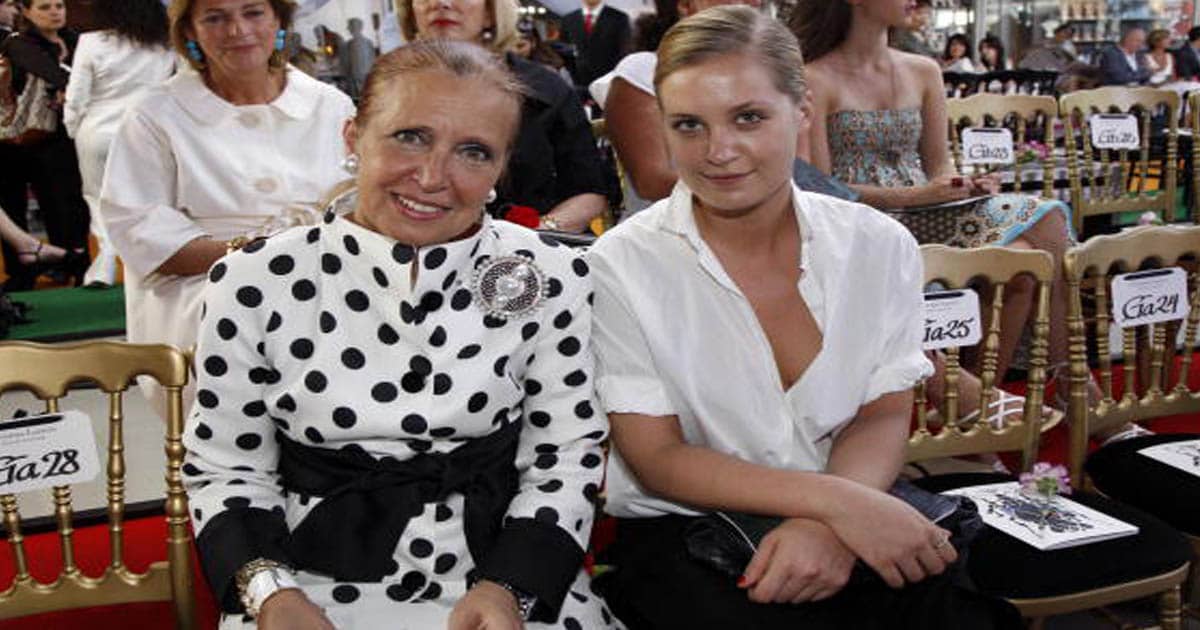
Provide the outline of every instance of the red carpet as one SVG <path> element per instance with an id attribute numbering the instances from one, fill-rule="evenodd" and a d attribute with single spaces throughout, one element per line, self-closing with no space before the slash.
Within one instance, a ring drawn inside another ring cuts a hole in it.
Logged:
<path id="1" fill-rule="evenodd" d="M 54 630 L 86 627 L 90 630 L 164 629 L 173 627 L 170 605 L 165 602 L 103 607 L 51 613 L 0 622 L 4 630 Z M 142 572 L 152 562 L 166 559 L 166 525 L 164 516 L 156 516 L 127 521 L 125 532 L 125 561 L 131 570 Z M 106 524 L 76 529 L 74 536 L 77 563 L 84 574 L 95 576 L 102 574 L 109 561 L 108 534 Z M 29 536 L 25 540 L 26 555 L 29 559 L 31 574 L 39 581 L 50 582 L 61 570 L 61 555 L 57 533 L 51 532 Z M 201 628 L 215 628 L 217 621 L 216 604 L 198 567 L 198 563 L 193 552 L 193 562 L 196 567 L 195 584 Z M 0 542 L 0 592 L 10 587 L 15 575 L 14 560 L 10 545 Z"/>
<path id="2" fill-rule="evenodd" d="M 129 628 L 159 629 L 172 627 L 169 604 L 164 603 L 113 606 L 46 614 L 3 622 L 3 630 L 54 630 L 85 627 L 89 630 L 125 630 Z M 151 562 L 165 559 L 165 519 L 157 515 L 126 522 L 126 562 L 132 570 L 143 571 Z M 105 524 L 77 530 L 75 534 L 77 563 L 86 575 L 99 575 L 108 563 L 108 536 Z M 59 571 L 61 561 L 57 536 L 54 532 L 28 536 L 25 543 L 32 575 L 41 581 L 50 581 Z M 216 605 L 193 555 L 200 628 L 215 628 L 218 617 Z M 1064 423 L 1043 436 L 1039 460 L 1066 463 L 1068 433 Z M 1200 415 L 1164 417 L 1148 424 L 1156 432 L 1200 432 Z M 11 585 L 15 571 L 12 553 L 8 544 L 0 542 L 0 592 Z M 612 519 L 601 519 L 593 534 L 593 546 L 602 547 L 612 539 Z M 1200 387 L 1200 360 L 1194 364 L 1189 380 L 1192 390 Z M 1005 388 L 1020 395 L 1024 391 L 1024 382 L 1006 384 Z M 1120 366 L 1114 366 L 1114 376 L 1118 389 L 1122 372 Z"/>

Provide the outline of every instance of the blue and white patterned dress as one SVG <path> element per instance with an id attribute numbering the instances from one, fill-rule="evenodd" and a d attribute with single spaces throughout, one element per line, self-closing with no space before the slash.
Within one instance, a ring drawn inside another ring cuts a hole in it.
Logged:
<path id="1" fill-rule="evenodd" d="M 827 126 L 833 176 L 848 184 L 894 187 L 920 186 L 928 183 L 919 152 L 922 124 L 920 108 L 896 110 L 842 111 L 828 115 Z M 1024 194 L 998 194 L 974 204 L 947 212 L 940 211 L 892 214 L 913 232 L 919 243 L 938 243 L 967 248 L 988 245 L 1007 245 L 1051 212 L 1062 212 L 1070 231 L 1070 208 L 1062 202 Z"/>

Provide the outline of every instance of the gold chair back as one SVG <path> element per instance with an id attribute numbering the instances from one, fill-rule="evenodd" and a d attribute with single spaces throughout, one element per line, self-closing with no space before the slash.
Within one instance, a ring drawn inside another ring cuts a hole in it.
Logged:
<path id="1" fill-rule="evenodd" d="M 0 508 L 17 575 L 11 587 L 0 594 L 0 620 L 56 610 L 136 602 L 172 601 L 177 629 L 195 629 L 195 604 L 189 543 L 187 502 L 180 476 L 184 453 L 181 437 L 183 426 L 182 391 L 188 380 L 187 361 L 183 352 L 166 345 L 141 345 L 102 341 L 51 346 L 26 342 L 0 342 L 0 391 L 27 391 L 45 402 L 46 413 L 57 412 L 72 383 L 91 381 L 109 398 L 109 433 L 106 453 L 108 526 L 110 541 L 110 563 L 99 577 L 85 576 L 76 565 L 73 541 L 73 510 L 70 486 L 54 487 L 52 493 L 63 568 L 53 582 L 41 583 L 30 575 L 17 498 L 11 494 L 0 495 Z M 167 459 L 166 480 L 167 561 L 153 563 L 143 574 L 132 571 L 124 563 L 125 465 L 123 394 L 139 375 L 152 377 L 165 389 L 168 405 L 165 446 Z"/>
<path id="2" fill-rule="evenodd" d="M 1070 370 L 1069 416 L 1071 420 L 1070 460 L 1072 479 L 1081 480 L 1090 435 L 1149 418 L 1200 412 L 1200 392 L 1189 389 L 1188 376 L 1197 346 L 1196 339 L 1197 325 L 1200 321 L 1200 288 L 1196 264 L 1200 259 L 1200 226 L 1147 226 L 1114 235 L 1099 236 L 1068 250 L 1063 261 L 1069 295 L 1068 318 Z M 1113 362 L 1109 339 L 1112 327 L 1110 287 L 1113 275 L 1149 268 L 1174 266 L 1181 263 L 1187 271 L 1190 310 L 1184 324 L 1184 341 L 1179 369 L 1172 378 L 1179 322 L 1146 325 L 1122 330 L 1123 390 L 1118 401 L 1114 392 Z M 1087 348 L 1089 328 L 1093 329 L 1102 398 L 1093 405 L 1089 403 L 1087 393 L 1090 371 Z M 1089 327 L 1084 314 L 1085 293 L 1088 302 L 1094 304 L 1094 326 Z"/>
<path id="3" fill-rule="evenodd" d="M 1106 87 L 1068 93 L 1059 98 L 1060 114 L 1065 126 L 1065 140 L 1075 230 L 1080 234 L 1085 216 L 1133 212 L 1155 211 L 1161 213 L 1168 223 L 1175 220 L 1175 200 L 1177 192 L 1178 128 L 1180 97 L 1175 91 L 1150 88 Z M 1131 156 L 1131 150 L 1094 149 L 1090 131 L 1090 116 L 1098 113 L 1127 113 L 1137 115 L 1139 123 L 1139 147 Z M 1151 156 L 1151 120 L 1158 111 L 1164 114 L 1166 123 L 1166 151 L 1164 156 Z M 1152 179 L 1162 184 L 1152 189 L 1146 185 Z"/>
<path id="4" fill-rule="evenodd" d="M 1058 103 L 1051 96 L 1005 95 L 982 93 L 967 97 L 947 99 L 947 112 L 953 159 L 957 172 L 964 172 L 961 133 L 967 127 L 1004 126 L 1013 130 L 1014 144 L 1018 150 L 1034 136 L 1040 138 L 1050 149 L 1054 147 L 1054 125 L 1058 112 Z M 1042 160 L 1042 196 L 1053 199 L 1054 169 L 1054 160 Z M 1020 190 L 1023 182 L 1022 170 L 1018 164 L 1014 171 L 1014 183 L 1016 190 Z M 1031 127 L 1039 132 L 1031 134 Z"/>
<path id="5" fill-rule="evenodd" d="M 1042 425 L 1042 405 L 1048 356 L 1049 311 L 1050 286 L 1054 275 L 1054 261 L 1047 252 L 994 247 L 963 249 L 934 244 L 921 246 L 925 283 L 940 282 L 952 290 L 966 288 L 976 280 L 984 280 L 991 290 L 988 322 L 981 341 L 981 413 L 965 423 L 959 413 L 958 384 L 962 370 L 959 347 L 945 350 L 945 394 L 939 413 L 941 428 L 935 430 L 925 409 L 926 391 L 924 384 L 916 387 L 916 428 L 910 436 L 907 453 L 908 462 L 981 453 L 1021 452 L 1023 469 L 1028 469 L 1034 461 Z M 986 411 L 991 400 L 990 392 L 997 381 L 998 351 L 1005 284 L 1022 274 L 1030 274 L 1036 281 L 1035 313 L 1027 394 L 1021 421 L 1000 427 L 990 426 Z"/>
<path id="6" fill-rule="evenodd" d="M 1190 209 L 1192 213 L 1192 223 L 1200 223 L 1200 194 L 1196 194 L 1200 189 L 1200 168 L 1196 168 L 1200 159 L 1200 91 L 1193 91 L 1188 95 L 1187 108 L 1188 125 L 1192 134 L 1192 204 Z M 1196 587 L 1200 591 L 1200 584 Z"/>

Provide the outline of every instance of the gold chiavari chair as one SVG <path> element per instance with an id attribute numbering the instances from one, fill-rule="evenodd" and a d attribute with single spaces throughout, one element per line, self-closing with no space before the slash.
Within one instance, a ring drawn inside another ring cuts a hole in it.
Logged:
<path id="1" fill-rule="evenodd" d="M 1192 215 L 1192 223 L 1200 223 L 1200 168 L 1196 168 L 1200 163 L 1200 91 L 1194 91 L 1189 94 L 1187 105 L 1188 110 L 1187 114 L 1191 135 L 1192 179 L 1191 183 L 1192 189 L 1192 203 L 1190 208 Z"/>
<path id="2" fill-rule="evenodd" d="M 1174 221 L 1177 189 L 1178 129 L 1180 98 L 1175 91 L 1150 88 L 1107 87 L 1068 93 L 1059 98 L 1060 115 L 1064 123 L 1069 177 L 1075 230 L 1081 234 L 1084 217 L 1119 213 L 1152 211 L 1160 213 L 1169 222 Z M 1137 150 L 1094 149 L 1090 132 L 1090 116 L 1099 113 L 1124 113 L 1137 115 L 1139 126 L 1139 146 Z M 1151 155 L 1152 118 L 1162 113 L 1165 124 L 1165 155 Z M 1152 180 L 1160 184 L 1149 186 Z"/>
<path id="3" fill-rule="evenodd" d="M 16 577 L 11 587 L 0 594 L 0 620 L 59 610 L 137 602 L 172 601 L 176 628 L 189 630 L 196 627 L 186 496 L 180 478 L 184 452 L 181 437 L 183 426 L 182 391 L 188 380 L 187 361 L 183 352 L 165 345 L 141 345 L 102 341 L 53 346 L 23 342 L 0 342 L 0 391 L 28 391 L 44 402 L 47 413 L 60 412 L 60 401 L 74 382 L 93 382 L 109 399 L 109 430 L 106 462 L 108 527 L 110 540 L 110 562 L 101 576 L 85 576 L 76 565 L 73 541 L 73 510 L 70 486 L 55 487 L 52 492 L 62 560 L 61 573 L 51 583 L 41 583 L 30 575 L 17 498 L 11 494 L 0 495 L 0 509 L 16 566 Z M 167 561 L 153 563 L 143 574 L 132 571 L 124 563 L 125 465 L 123 394 L 139 375 L 153 378 L 165 389 L 168 405 L 165 442 L 166 480 Z"/>
<path id="4" fill-rule="evenodd" d="M 1042 551 L 997 530 L 986 528 L 972 544 L 967 569 L 979 591 L 1008 599 L 1038 628 L 1045 617 L 1161 594 L 1161 623 L 1166 630 L 1180 630 L 1179 586 L 1187 572 L 1188 545 L 1169 526 L 1136 510 L 1095 495 L 1076 493 L 1072 498 L 1082 504 L 1140 527 L 1139 534 L 1067 549 Z M 1029 469 L 1037 455 L 1048 355 L 1050 286 L 1055 274 L 1053 259 L 1046 252 L 989 247 L 967 250 L 935 245 L 922 246 L 926 283 L 939 281 L 952 289 L 964 288 L 975 279 L 987 279 L 993 288 L 992 316 L 983 336 L 982 378 L 985 387 L 994 381 L 999 335 L 999 315 L 1004 282 L 1022 273 L 1034 276 L 1037 286 L 1027 396 L 1021 419 L 998 426 L 980 419 L 966 424 L 958 417 L 951 393 L 956 390 L 957 352 L 947 350 L 947 406 L 941 427 L 932 427 L 923 411 L 923 391 L 918 387 L 916 428 L 909 437 L 907 459 L 911 462 L 973 454 L 1019 452 L 1022 472 Z M 1015 481 L 1014 476 L 1001 473 L 950 473 L 915 479 L 915 484 L 936 492 L 978 485 Z"/>
<path id="5" fill-rule="evenodd" d="M 1119 235 L 1097 237 L 1068 251 L 1063 264 L 1070 296 L 1069 317 L 1071 371 L 1069 409 L 1072 426 L 1070 461 L 1072 473 L 1077 479 L 1087 478 L 1100 493 L 1158 516 L 1188 537 L 1196 558 L 1200 556 L 1200 479 L 1137 453 L 1141 449 L 1165 443 L 1200 439 L 1200 424 L 1187 434 L 1149 435 L 1113 442 L 1088 455 L 1088 437 L 1121 429 L 1126 423 L 1168 416 L 1200 413 L 1200 390 L 1190 387 L 1189 377 L 1197 348 L 1196 334 L 1200 318 L 1200 282 L 1195 265 L 1200 259 L 1200 226 L 1142 227 Z M 1122 330 L 1121 357 L 1123 361 L 1122 389 L 1117 396 L 1110 336 L 1113 327 L 1111 282 L 1113 274 L 1179 265 L 1188 270 L 1189 309 L 1177 371 L 1174 361 L 1179 322 L 1154 324 Z M 1089 401 L 1087 386 L 1091 373 L 1088 362 L 1088 338 L 1094 340 L 1102 398 Z M 1085 296 L 1095 304 L 1095 325 L 1089 326 L 1083 311 Z M 1192 605 L 1200 605 L 1198 581 L 1193 578 Z"/>
<path id="6" fill-rule="evenodd" d="M 1052 150 L 1054 146 L 1054 124 L 1058 114 L 1058 105 L 1056 100 L 1051 96 L 1005 95 L 982 93 L 967 97 L 947 100 L 947 111 L 952 154 L 957 173 L 964 173 L 961 132 L 964 128 L 989 126 L 1008 127 L 1013 131 L 1014 144 L 1017 151 L 1031 139 L 1031 135 L 1039 137 Z M 1054 199 L 1054 163 L 1052 159 L 1042 160 L 1042 179 L 1041 196 Z M 1023 171 L 1018 164 L 1014 171 L 1014 188 L 1019 191 L 1023 183 Z M 1040 133 L 1031 134 L 1032 129 L 1040 129 Z M 977 174 L 980 167 L 975 167 Z"/>
<path id="7" fill-rule="evenodd" d="M 1053 277 L 1053 259 L 1046 252 L 993 247 L 966 249 L 937 245 L 923 245 L 921 249 L 924 265 L 926 284 L 939 282 L 952 289 L 968 288 L 969 283 L 982 279 L 992 288 L 989 322 L 981 343 L 982 354 L 980 362 L 981 399 L 979 409 L 987 409 L 992 400 L 989 395 L 1000 376 L 996 374 L 1004 291 L 1007 282 L 1024 272 L 1033 276 L 1039 284 L 1034 302 L 1036 311 L 1030 353 L 1030 368 L 1024 412 L 1019 421 L 999 427 L 989 425 L 986 414 L 979 414 L 964 421 L 959 412 L 958 382 L 961 377 L 961 348 L 953 347 L 945 350 L 944 394 L 938 416 L 939 429 L 933 429 L 926 408 L 927 392 L 925 384 L 916 387 L 916 411 L 917 425 L 909 440 L 907 459 L 912 462 L 965 455 L 1005 452 L 1021 452 L 1022 470 L 1032 465 L 1042 424 L 1042 408 L 1048 351 L 1049 284 Z"/>

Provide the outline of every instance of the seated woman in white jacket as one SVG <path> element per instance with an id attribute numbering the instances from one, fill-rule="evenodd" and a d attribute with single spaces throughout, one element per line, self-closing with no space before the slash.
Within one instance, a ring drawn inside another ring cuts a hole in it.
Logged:
<path id="1" fill-rule="evenodd" d="M 99 194 L 109 147 L 125 112 L 144 97 L 151 88 L 159 86 L 174 73 L 176 55 L 168 48 L 167 10 L 159 0 L 124 0 L 120 2 L 101 2 L 94 5 L 99 20 L 111 28 L 81 34 L 77 46 L 63 112 L 63 121 L 69 135 L 74 139 L 79 161 L 84 196 L 91 214 L 91 230 L 99 244 L 99 252 L 84 276 L 84 285 L 106 286 L 115 283 L 116 255 L 99 216 Z"/>
<path id="2" fill-rule="evenodd" d="M 130 342 L 169 343 L 185 349 L 195 343 L 206 273 L 216 260 L 258 236 L 266 236 L 298 224 L 315 223 L 319 217 L 318 207 L 331 188 L 348 177 L 339 167 L 344 156 L 340 128 L 355 112 L 349 97 L 285 64 L 283 50 L 295 5 L 291 0 L 245 3 L 222 0 L 173 0 L 169 10 L 172 44 L 189 65 L 127 112 L 110 149 L 101 195 L 101 214 L 110 237 L 125 265 L 127 331 Z M 154 396 L 154 403 L 161 406 L 162 396 Z M 189 387 L 185 404 L 193 398 Z"/>

